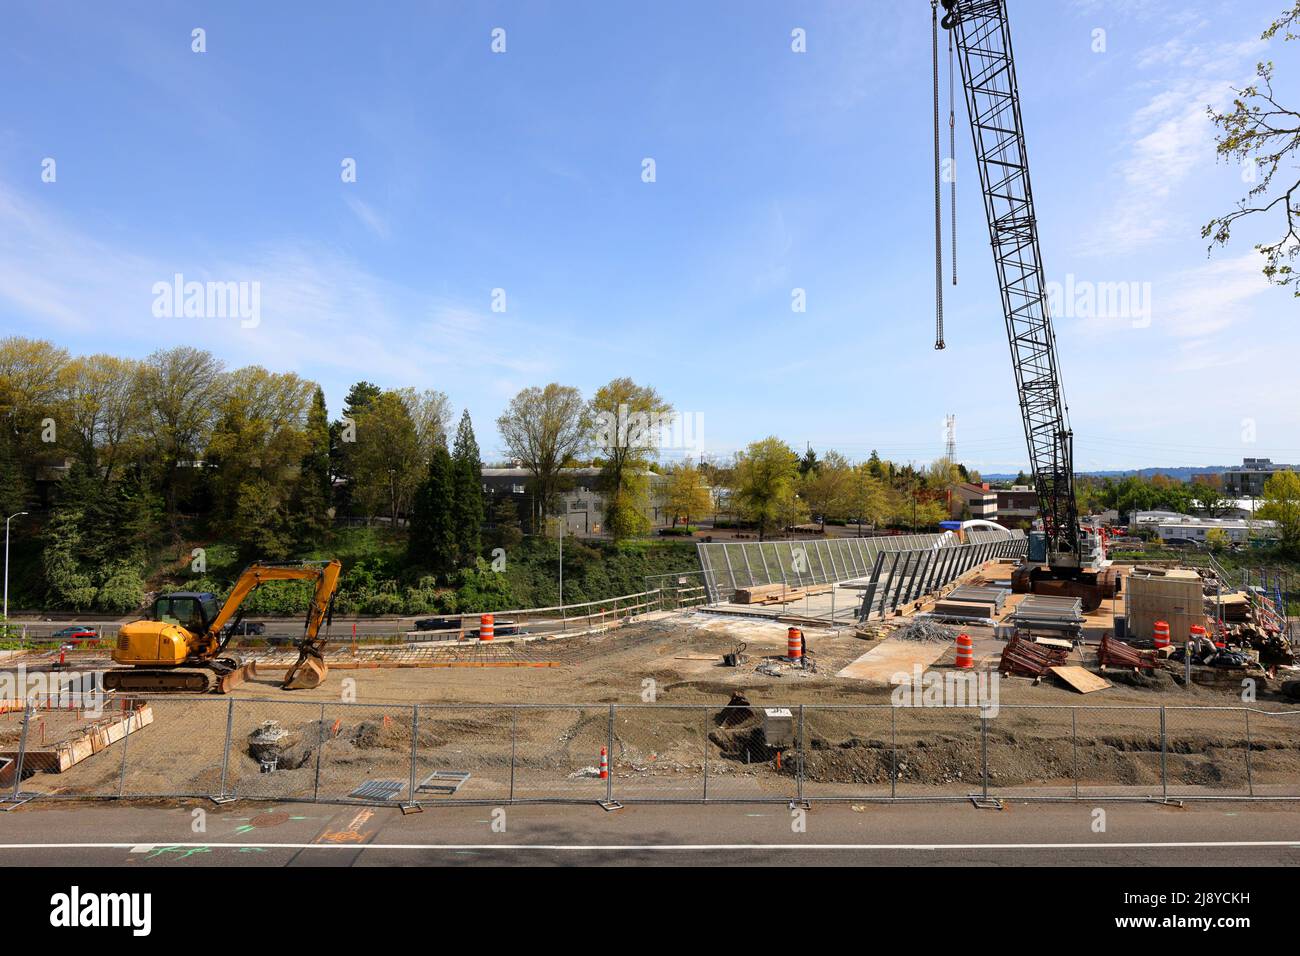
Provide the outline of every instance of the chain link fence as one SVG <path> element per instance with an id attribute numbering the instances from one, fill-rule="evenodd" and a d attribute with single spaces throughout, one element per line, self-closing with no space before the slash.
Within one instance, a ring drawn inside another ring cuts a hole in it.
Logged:
<path id="1" fill-rule="evenodd" d="M 1300 711 L 1250 707 L 1005 705 L 991 708 L 872 705 L 729 706 L 669 704 L 373 704 L 165 697 L 115 699 L 95 710 L 74 699 L 60 706 L 27 704 L 0 714 L 0 801 L 11 805 L 37 798 L 211 798 L 377 805 L 634 802 L 732 802 L 964 800 L 977 797 L 1047 800 L 1300 799 Z"/>

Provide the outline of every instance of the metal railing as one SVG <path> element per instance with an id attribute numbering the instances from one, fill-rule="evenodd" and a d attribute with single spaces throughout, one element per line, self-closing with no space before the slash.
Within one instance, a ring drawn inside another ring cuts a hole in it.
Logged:
<path id="1" fill-rule="evenodd" d="M 246 699 L 165 697 L 114 701 L 101 713 L 86 713 L 79 700 L 0 715 L 0 732 L 16 751 L 0 755 L 0 802 L 10 806 L 34 799 L 193 797 L 377 805 L 633 802 L 685 803 L 730 802 L 967 800 L 973 796 L 1033 800 L 1300 799 L 1300 712 L 1241 707 L 1125 707 L 1009 705 L 994 708 L 863 705 L 720 706 L 703 704 L 367 704 Z"/>
<path id="2" fill-rule="evenodd" d="M 1023 532 L 971 530 L 962 544 L 952 533 L 776 541 L 700 542 L 697 549 L 711 604 L 729 602 L 738 588 L 777 584 L 797 588 L 869 579 L 878 567 L 880 556 L 895 553 L 969 549 L 979 546 L 999 545 L 1009 554 L 1022 554 L 1026 545 Z"/>

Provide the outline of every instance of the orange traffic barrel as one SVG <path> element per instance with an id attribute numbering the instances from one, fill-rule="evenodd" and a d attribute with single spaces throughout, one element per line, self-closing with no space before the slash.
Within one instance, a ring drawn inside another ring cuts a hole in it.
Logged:
<path id="1" fill-rule="evenodd" d="M 1167 622 L 1161 620 L 1155 622 L 1153 626 L 1154 642 L 1154 648 L 1160 649 L 1169 647 L 1171 642 L 1170 635 L 1170 628 Z"/>
<path id="2" fill-rule="evenodd" d="M 960 633 L 956 640 L 956 669 L 970 669 L 974 667 L 973 652 L 973 641 L 967 633 Z"/>
<path id="3" fill-rule="evenodd" d="M 494 615 L 490 614 L 483 614 L 480 618 L 479 638 L 483 641 L 491 641 L 494 637 Z"/>
<path id="4" fill-rule="evenodd" d="M 795 627 L 789 627 L 787 635 L 787 658 L 791 660 L 798 660 L 802 659 L 803 653 L 803 645 L 802 634 L 799 628 Z"/>

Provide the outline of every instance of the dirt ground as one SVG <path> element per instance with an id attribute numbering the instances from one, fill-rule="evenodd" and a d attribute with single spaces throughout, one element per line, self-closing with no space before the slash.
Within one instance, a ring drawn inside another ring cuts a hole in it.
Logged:
<path id="1" fill-rule="evenodd" d="M 157 796 L 235 793 L 242 797 L 346 799 L 366 781 L 389 780 L 408 790 L 414 753 L 417 787 L 435 770 L 470 774 L 453 797 L 422 788 L 420 799 L 598 799 L 608 786 L 598 772 L 601 747 L 607 748 L 615 793 L 629 799 L 771 798 L 794 794 L 799 755 L 769 748 L 762 727 L 764 706 L 789 706 L 803 722 L 805 796 L 963 793 L 979 784 L 986 759 L 991 788 L 1040 787 L 1160 794 L 1164 761 L 1170 794 L 1272 792 L 1300 795 L 1300 721 L 1283 702 L 1263 695 L 1248 720 L 1233 692 L 1198 687 L 1187 691 L 1168 681 L 1136 681 L 1084 696 L 1062 687 L 1009 678 L 999 684 L 999 707 L 983 732 L 976 711 L 950 708 L 890 708 L 890 687 L 834 676 L 875 644 L 852 631 L 806 631 L 815 669 L 770 676 L 756 669 L 786 652 L 786 627 L 772 622 L 696 613 L 657 617 L 598 634 L 537 643 L 529 656 L 559 666 L 335 669 L 315 691 L 282 692 L 271 678 L 241 686 L 233 695 L 154 699 L 154 723 L 63 774 L 37 774 L 24 788 L 70 794 Z M 263 768 L 249 739 L 269 720 L 288 735 L 273 770 Z M 743 642 L 748 659 L 741 667 L 722 667 L 721 656 Z M 724 709 L 738 691 L 753 707 Z M 1165 705 L 1165 751 L 1161 747 L 1161 705 Z"/>

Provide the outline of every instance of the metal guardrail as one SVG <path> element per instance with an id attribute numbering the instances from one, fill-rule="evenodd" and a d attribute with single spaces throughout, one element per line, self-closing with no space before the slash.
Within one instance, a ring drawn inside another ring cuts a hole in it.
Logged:
<path id="1" fill-rule="evenodd" d="M 0 803 L 10 807 L 34 799 L 194 797 L 376 805 L 638 802 L 953 801 L 979 797 L 1036 800 L 1300 799 L 1300 781 L 1287 754 L 1300 748 L 1300 712 L 1241 707 L 1127 707 L 1004 705 L 995 709 L 877 705 L 793 705 L 780 709 L 674 704 L 360 704 L 248 699 L 169 697 L 115 701 L 96 726 L 103 739 L 62 772 L 51 772 L 51 742 L 90 719 L 75 709 L 29 705 L 19 714 L 0 715 L 16 744 Z M 126 720 L 132 732 L 113 737 Z"/>

